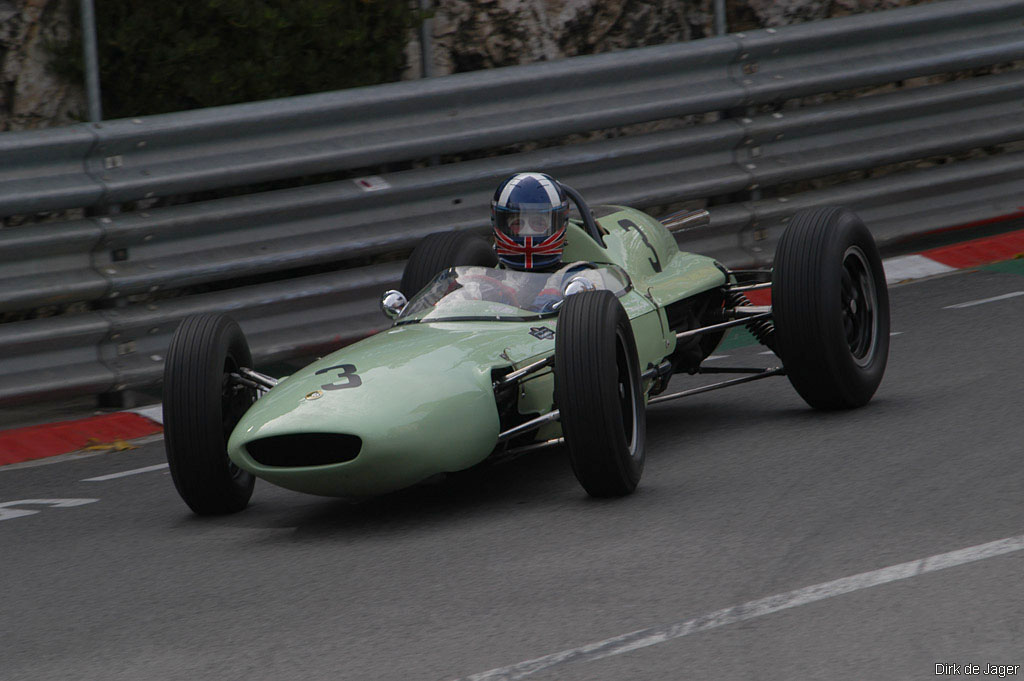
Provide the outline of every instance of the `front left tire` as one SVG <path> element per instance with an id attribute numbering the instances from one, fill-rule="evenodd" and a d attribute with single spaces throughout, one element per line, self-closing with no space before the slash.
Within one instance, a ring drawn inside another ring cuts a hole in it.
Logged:
<path id="1" fill-rule="evenodd" d="M 238 468 L 227 456 L 227 441 L 236 424 L 256 398 L 255 390 L 233 382 L 229 375 L 240 367 L 252 367 L 252 358 L 248 344 L 238 324 L 226 315 L 205 314 L 186 318 L 173 335 L 167 354 L 164 372 L 164 435 L 166 455 L 174 484 L 180 496 L 197 515 L 212 515 L 232 513 L 245 509 L 251 497 L 255 481 L 254 476 Z"/>
<path id="2" fill-rule="evenodd" d="M 574 474 L 587 493 L 595 497 L 615 497 L 632 493 L 639 482 L 645 464 L 646 413 L 635 340 L 627 314 L 612 292 L 601 290 L 567 296 L 558 316 L 555 349 L 555 396 L 567 449 Z"/>

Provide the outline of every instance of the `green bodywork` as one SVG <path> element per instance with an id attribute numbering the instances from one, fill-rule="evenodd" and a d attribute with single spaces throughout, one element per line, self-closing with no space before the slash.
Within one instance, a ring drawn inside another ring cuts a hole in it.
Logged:
<path id="1" fill-rule="evenodd" d="M 282 380 L 248 410 L 232 433 L 227 447 L 231 460 L 241 468 L 282 487 L 313 494 L 352 497 L 376 495 L 403 488 L 440 473 L 466 469 L 483 461 L 495 450 L 501 426 L 492 383 L 495 371 L 517 369 L 554 354 L 553 336 L 535 333 L 541 326 L 557 333 L 557 314 L 521 319 L 502 315 L 503 321 L 449 321 L 426 319 L 397 325 L 335 352 Z M 575 224 L 570 222 L 563 262 L 584 261 L 618 265 L 628 273 L 633 287 L 618 297 L 632 323 L 641 370 L 656 366 L 675 349 L 675 336 L 668 326 L 664 306 L 725 284 L 725 273 L 711 258 L 680 252 L 673 237 L 658 220 L 632 208 L 602 206 L 597 223 L 604 233 L 605 249 Z M 247 443 L 265 437 L 305 433 L 340 433 L 357 436 L 363 441 L 357 457 L 344 463 L 310 466 L 265 466 L 253 460 L 246 448 Z M 522 416 L 545 414 L 553 409 L 553 375 L 549 372 L 521 384 L 517 409 Z M 560 425 L 553 421 L 535 435 L 540 440 L 560 436 Z M 487 302 L 468 301 L 473 316 L 488 316 Z M 490 309 L 489 317 L 501 316 L 500 310 Z"/>

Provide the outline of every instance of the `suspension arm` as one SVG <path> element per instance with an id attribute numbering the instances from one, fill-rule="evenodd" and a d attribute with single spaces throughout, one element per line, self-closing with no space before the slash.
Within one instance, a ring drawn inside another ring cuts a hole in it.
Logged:
<path id="1" fill-rule="evenodd" d="M 677 393 L 656 397 L 649 400 L 648 405 L 654 404 L 680 398 L 699 394 L 710 391 L 779 375 L 784 375 L 785 371 L 782 367 L 777 367 L 764 370 L 755 374 L 695 388 Z"/>
<path id="2" fill-rule="evenodd" d="M 720 323 L 681 332 L 676 334 L 677 340 L 682 340 L 730 328 L 747 324 L 754 321 L 771 318 L 772 314 L 769 307 L 767 312 L 758 311 L 749 316 Z M 743 308 L 733 308 L 732 313 L 736 313 Z"/>

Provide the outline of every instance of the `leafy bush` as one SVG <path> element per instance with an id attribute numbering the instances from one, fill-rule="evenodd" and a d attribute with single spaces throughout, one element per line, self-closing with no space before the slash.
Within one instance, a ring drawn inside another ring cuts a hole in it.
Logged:
<path id="1" fill-rule="evenodd" d="M 305 94 L 398 80 L 405 63 L 404 50 L 409 30 L 421 20 L 409 0 L 184 0 L 177 2 L 126 0 L 96 0 L 95 5 L 103 112 L 104 118 L 111 119 Z M 72 41 L 55 49 L 54 68 L 73 78 L 83 78 L 80 32 L 74 32 Z M 80 25 L 76 2 L 72 23 Z"/>

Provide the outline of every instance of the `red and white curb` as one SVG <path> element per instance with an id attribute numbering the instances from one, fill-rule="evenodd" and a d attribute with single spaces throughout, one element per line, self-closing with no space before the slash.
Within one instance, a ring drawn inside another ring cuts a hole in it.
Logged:
<path id="1" fill-rule="evenodd" d="M 0 466 L 26 462 L 93 448 L 99 450 L 116 449 L 118 444 L 162 433 L 162 405 L 154 405 L 149 407 L 78 419 L 0 431 Z"/>
<path id="2" fill-rule="evenodd" d="M 126 410 L 129 412 L 136 414 L 157 424 L 163 424 L 163 411 L 162 404 L 157 404 L 144 407 Z"/>
<path id="3" fill-rule="evenodd" d="M 892 285 L 905 281 L 909 281 L 951 272 L 957 269 L 919 254 L 890 258 L 883 262 L 887 284 Z"/>
<path id="4" fill-rule="evenodd" d="M 994 236 L 981 238 L 947 246 L 931 249 L 915 254 L 890 258 L 882 261 L 888 286 L 979 266 L 1024 257 L 1024 230 Z M 754 305 L 770 305 L 770 290 L 765 289 L 747 292 L 747 296 Z"/>
<path id="5" fill-rule="evenodd" d="M 936 275 L 1016 258 L 1024 257 L 1024 230 L 995 236 L 982 238 L 952 245 L 931 249 L 918 254 L 897 257 L 885 260 L 883 264 L 885 270 L 887 283 L 892 284 Z"/>
<path id="6" fill-rule="evenodd" d="M 162 433 L 162 405 L 151 406 L 81 419 L 0 431 L 0 466 L 56 456 L 90 448 L 99 450 L 117 449 L 116 444 Z M 1024 230 L 977 239 L 953 245 L 932 249 L 916 254 L 891 258 L 883 261 L 887 284 L 892 285 L 1015 258 L 1024 258 Z M 770 304 L 770 290 L 756 290 L 748 293 L 751 302 L 758 305 Z"/>

